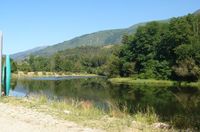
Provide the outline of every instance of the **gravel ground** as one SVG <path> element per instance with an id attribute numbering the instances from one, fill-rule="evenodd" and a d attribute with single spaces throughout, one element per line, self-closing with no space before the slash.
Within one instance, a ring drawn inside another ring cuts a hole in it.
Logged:
<path id="1" fill-rule="evenodd" d="M 19 106 L 15 106 L 8 104 L 0 103 L 0 131 L 3 132 L 100 132 L 103 130 L 94 129 L 85 127 L 78 125 L 75 123 L 68 121 L 57 119 L 56 118 L 44 113 L 38 112 L 34 110 L 26 108 Z"/>

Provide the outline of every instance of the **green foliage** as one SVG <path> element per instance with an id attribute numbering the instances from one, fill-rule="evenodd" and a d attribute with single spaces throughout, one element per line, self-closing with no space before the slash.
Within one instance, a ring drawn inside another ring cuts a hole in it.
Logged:
<path id="1" fill-rule="evenodd" d="M 148 23 L 144 26 L 139 27 L 134 35 L 125 35 L 122 40 L 123 45 L 121 47 L 119 51 L 115 54 L 118 58 L 118 67 L 120 76 L 132 76 L 137 73 L 139 78 L 147 79 L 151 78 L 156 79 L 168 79 L 183 80 L 196 81 L 199 79 L 200 51 L 200 15 L 190 15 L 190 14 L 184 17 L 180 17 L 171 19 L 169 23 L 165 23 L 153 22 Z M 114 76 L 116 76 L 117 71 L 115 70 Z M 113 68 L 112 64 L 110 68 Z"/>
<path id="2" fill-rule="evenodd" d="M 104 69 L 106 73 L 107 76 L 119 76 L 120 72 L 121 62 L 119 58 L 119 57 L 112 55 L 109 59 L 106 65 L 106 67 L 104 67 Z"/>
<path id="3" fill-rule="evenodd" d="M 126 63 L 123 63 L 122 68 L 121 75 L 125 76 L 129 76 L 133 74 L 135 72 L 134 68 L 135 70 L 135 63 L 128 62 L 124 62 Z"/>
<path id="4" fill-rule="evenodd" d="M 47 56 L 53 55 L 59 51 L 62 51 L 68 49 L 70 49 L 83 46 L 103 46 L 112 44 L 113 45 L 120 44 L 123 36 L 125 34 L 131 34 L 135 33 L 139 25 L 145 25 L 145 23 L 140 23 L 142 24 L 137 24 L 132 26 L 128 28 L 120 29 L 109 30 L 101 31 L 89 34 L 86 34 L 79 37 L 76 37 L 70 40 L 59 43 L 55 45 L 46 47 L 47 48 L 40 49 L 31 53 L 34 55 Z M 20 55 L 19 58 L 17 54 L 15 58 L 19 59 L 24 57 L 23 55 Z M 25 57 L 26 56 L 27 53 L 25 53 Z"/>
<path id="5" fill-rule="evenodd" d="M 11 71 L 12 73 L 17 72 L 17 66 L 16 62 L 11 59 Z"/>
<path id="6" fill-rule="evenodd" d="M 19 67 L 18 70 L 25 71 L 40 71 L 63 72 L 83 72 L 99 74 L 105 74 L 102 70 L 104 65 L 106 64 L 108 60 L 110 55 L 112 54 L 113 48 L 99 47 L 85 46 L 87 47 L 80 47 L 72 49 L 68 49 L 64 51 L 58 52 L 55 54 L 49 57 L 34 56 L 32 55 L 27 59 L 26 59 L 20 63 L 18 63 Z"/>
<path id="7" fill-rule="evenodd" d="M 27 62 L 22 62 L 24 63 L 17 64 L 18 69 L 19 71 L 23 71 L 28 72 L 32 70 L 30 66 Z"/>
<path id="8" fill-rule="evenodd" d="M 191 81 L 195 81 L 199 79 L 200 75 L 200 70 L 199 66 L 196 65 L 194 60 L 191 58 L 186 58 L 186 59 L 178 61 L 177 62 L 177 66 L 175 66 L 173 67 L 174 73 L 175 74 L 177 79 L 180 80 Z"/>
<path id="9" fill-rule="evenodd" d="M 118 46 L 112 46 L 96 47 L 90 46 L 74 48 L 61 51 L 49 57 L 31 56 L 26 60 L 21 63 L 18 69 L 28 71 L 53 71 L 58 72 L 62 71 L 67 72 L 82 72 L 93 73 L 107 76 L 112 77 L 123 76 L 121 77 L 135 76 L 144 79 L 167 79 L 195 81 L 199 80 L 200 52 L 200 15 L 193 15 L 189 14 L 189 15 L 182 17 L 174 18 L 169 21 L 165 22 L 152 22 L 139 26 L 135 34 L 131 35 L 127 33 L 122 37 L 122 45 Z M 86 35 L 86 36 L 80 38 L 80 40 L 86 38 L 91 35 Z M 92 41 L 95 37 L 92 35 L 94 37 L 89 39 Z M 111 38 L 106 41 L 111 42 Z M 119 39 L 121 39 L 119 34 Z"/>

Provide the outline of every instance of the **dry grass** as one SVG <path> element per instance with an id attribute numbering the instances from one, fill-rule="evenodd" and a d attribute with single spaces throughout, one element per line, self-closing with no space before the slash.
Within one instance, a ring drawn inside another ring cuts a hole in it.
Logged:
<path id="1" fill-rule="evenodd" d="M 152 109 L 149 109 L 149 112 L 145 113 L 139 112 L 131 117 L 130 115 L 115 109 L 111 109 L 109 112 L 105 112 L 102 110 L 98 109 L 94 107 L 92 102 L 88 101 L 79 101 L 75 100 L 63 101 L 59 101 L 61 102 L 49 100 L 45 97 L 43 96 L 39 96 L 41 97 L 33 98 L 26 98 L 4 97 L 0 98 L 0 102 L 7 103 L 14 105 L 21 106 L 32 109 L 34 109 L 40 112 L 44 112 L 53 116 L 55 116 L 69 121 L 73 121 L 81 125 L 89 127 L 94 128 L 102 129 L 108 131 L 141 131 L 167 131 L 165 130 L 159 129 L 155 129 L 150 125 L 153 123 L 158 121 L 158 119 L 156 115 Z"/>

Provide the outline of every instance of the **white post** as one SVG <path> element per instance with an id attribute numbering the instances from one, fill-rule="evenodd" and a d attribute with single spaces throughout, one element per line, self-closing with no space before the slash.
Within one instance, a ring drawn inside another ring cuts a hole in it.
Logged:
<path id="1" fill-rule="evenodd" d="M 0 30 L 0 97 L 2 93 L 2 55 L 3 41 L 3 34 Z"/>

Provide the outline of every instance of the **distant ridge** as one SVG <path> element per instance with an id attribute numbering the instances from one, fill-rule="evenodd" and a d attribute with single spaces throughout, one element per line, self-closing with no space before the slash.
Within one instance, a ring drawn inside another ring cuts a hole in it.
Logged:
<path id="1" fill-rule="evenodd" d="M 45 46 L 41 47 L 36 47 L 36 48 L 25 51 L 24 51 L 14 54 L 11 55 L 11 58 L 18 61 L 25 59 L 26 57 L 38 51 L 46 48 L 48 46 Z"/>
<path id="2" fill-rule="evenodd" d="M 102 46 L 120 44 L 121 42 L 122 36 L 126 34 L 134 34 L 139 26 L 143 26 L 148 22 L 144 22 L 144 23 L 135 24 L 135 25 L 128 27 L 130 28 L 117 29 L 107 30 L 96 32 L 90 34 L 86 34 L 78 37 L 76 37 L 70 40 L 66 41 L 50 46 L 35 48 L 31 50 L 26 51 L 14 54 L 11 57 L 15 60 L 22 60 L 26 58 L 30 55 L 49 56 L 59 51 L 61 51 L 67 49 L 83 46 Z M 169 22 L 170 19 L 166 19 L 168 20 L 162 20 L 157 22 Z M 192 14 L 200 14 L 200 9 L 196 11 Z"/>
<path id="3" fill-rule="evenodd" d="M 120 44 L 121 42 L 122 37 L 126 34 L 134 34 L 139 26 L 143 26 L 148 22 L 144 22 L 144 23 L 135 24 L 135 25 L 128 27 L 130 28 L 118 29 L 106 30 L 83 35 L 67 41 L 61 42 L 63 43 L 56 44 L 52 46 L 49 46 L 41 50 L 37 51 L 34 53 L 32 54 L 35 55 L 48 56 L 53 54 L 59 51 L 72 48 L 83 46 L 102 46 L 111 45 Z M 162 20 L 157 22 L 169 22 L 170 19 L 166 19 L 168 20 Z"/>
<path id="4" fill-rule="evenodd" d="M 200 14 L 200 9 L 196 11 L 192 14 Z"/>
<path id="5" fill-rule="evenodd" d="M 67 49 L 83 46 L 98 46 L 111 45 L 120 44 L 122 36 L 126 34 L 131 34 L 135 33 L 138 27 L 147 24 L 145 23 L 140 23 L 127 28 L 121 29 L 117 29 L 107 30 L 96 32 L 90 34 L 86 34 L 78 37 L 76 37 L 70 40 L 50 46 L 42 47 L 35 48 L 30 50 L 18 53 L 11 55 L 12 59 L 17 60 L 17 61 L 22 60 L 26 58 L 30 55 L 49 56 L 59 51 L 61 51 Z"/>
<path id="6" fill-rule="evenodd" d="M 113 44 L 117 44 L 121 43 L 121 39 L 123 35 L 128 34 L 132 34 L 136 32 L 138 26 L 144 25 L 143 23 L 141 24 L 137 24 L 128 28 L 121 29 L 117 29 L 107 30 L 96 32 L 90 34 L 86 34 L 78 37 L 73 38 L 73 39 L 56 44 L 52 46 L 49 46 L 46 48 L 36 52 L 35 55 L 51 55 L 58 51 L 64 50 L 66 49 L 78 47 L 83 46 L 100 46 Z"/>

